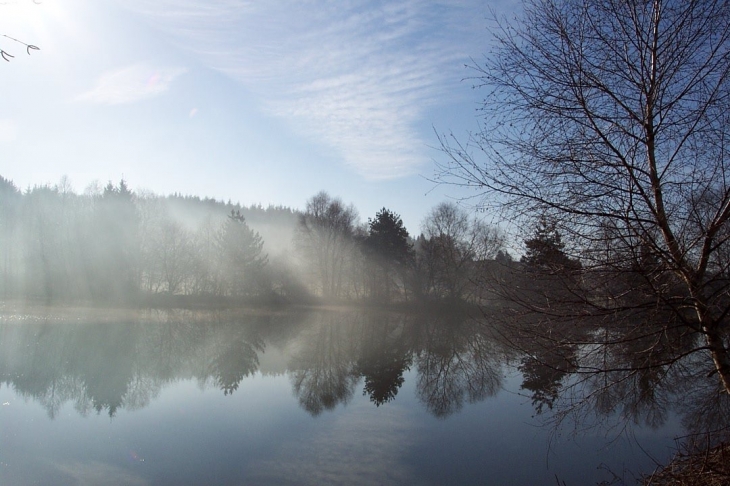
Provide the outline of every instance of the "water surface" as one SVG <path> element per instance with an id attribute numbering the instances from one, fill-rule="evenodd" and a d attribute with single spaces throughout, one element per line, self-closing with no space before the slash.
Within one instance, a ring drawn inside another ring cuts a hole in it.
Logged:
<path id="1" fill-rule="evenodd" d="M 165 484 L 474 484 L 555 485 L 556 477 L 568 484 L 589 484 L 654 468 L 652 458 L 667 460 L 682 429 L 671 412 L 655 427 L 632 426 L 629 434 L 581 423 L 578 435 L 570 425 L 558 429 L 542 425 L 550 410 L 537 416 L 533 398 L 518 367 L 521 357 L 498 340 L 487 321 L 460 316 L 424 316 L 337 309 L 300 312 L 107 311 L 75 309 L 38 309 L 24 313 L 3 313 L 0 328 L 0 484 L 128 484 L 132 485 Z"/>

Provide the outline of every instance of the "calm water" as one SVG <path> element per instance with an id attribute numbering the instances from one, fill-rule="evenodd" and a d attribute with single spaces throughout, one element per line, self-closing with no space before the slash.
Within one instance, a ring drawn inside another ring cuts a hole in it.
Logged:
<path id="1" fill-rule="evenodd" d="M 550 411 L 538 416 L 516 365 L 520 359 L 489 332 L 489 324 L 460 317 L 430 317 L 337 310 L 281 314 L 172 311 L 147 311 L 133 314 L 62 309 L 0 315 L 0 485 L 48 484 L 57 485 L 117 484 L 141 485 L 222 484 L 477 484 L 556 485 L 556 476 L 570 486 L 612 479 L 611 471 L 630 480 L 632 472 L 652 470 L 652 458 L 667 460 L 681 429 L 670 412 L 656 429 L 634 425 L 629 434 L 578 425 L 557 429 L 541 425 Z"/>

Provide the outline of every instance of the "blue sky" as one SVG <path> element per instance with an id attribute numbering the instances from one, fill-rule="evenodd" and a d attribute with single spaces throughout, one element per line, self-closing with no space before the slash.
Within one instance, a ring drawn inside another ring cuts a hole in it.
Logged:
<path id="1" fill-rule="evenodd" d="M 249 203 L 280 204 L 302 209 L 308 197 L 323 189 L 358 207 L 363 222 L 384 206 L 400 214 L 410 232 L 415 234 L 428 210 L 441 201 L 464 193 L 428 182 L 434 173 L 433 160 L 441 157 L 434 132 L 453 131 L 462 137 L 478 128 L 477 107 L 481 94 L 473 88 L 465 64 L 489 52 L 489 8 L 506 15 L 516 6 L 514 1 L 449 0 L 355 1 L 138 0 L 3 0 L 0 4 L 0 33 L 41 47 L 28 57 L 23 46 L 0 36 L 0 48 L 15 56 L 10 62 L 0 61 L 0 174 L 23 188 L 37 184 L 56 183 L 66 174 L 78 193 L 92 183 L 125 178 L 134 190 L 166 194 L 175 192 Z"/>

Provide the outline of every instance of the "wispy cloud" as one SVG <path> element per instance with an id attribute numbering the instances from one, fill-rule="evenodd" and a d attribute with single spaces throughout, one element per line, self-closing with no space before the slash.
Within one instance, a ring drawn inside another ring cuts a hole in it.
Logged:
<path id="1" fill-rule="evenodd" d="M 138 64 L 104 73 L 100 76 L 94 88 L 78 96 L 76 100 L 110 105 L 130 103 L 153 97 L 163 93 L 168 90 L 174 79 L 186 71 L 181 68 L 159 68 L 143 64 Z"/>
<path id="2" fill-rule="evenodd" d="M 178 43 L 196 52 L 204 62 L 238 80 L 259 96 L 267 113 L 286 119 L 294 130 L 339 152 L 348 165 L 367 179 L 391 179 L 414 173 L 429 159 L 422 129 L 432 121 L 424 119 L 425 109 L 452 102 L 454 88 L 463 72 L 461 68 L 468 58 L 463 40 L 476 26 L 475 11 L 483 15 L 481 2 L 441 2 L 433 0 L 403 0 L 396 2 L 375 2 L 371 0 L 307 1 L 248 2 L 240 0 L 221 0 L 214 3 L 202 0 L 163 0 L 153 3 L 136 0 L 137 12 L 155 19 L 153 23 L 168 31 Z"/>

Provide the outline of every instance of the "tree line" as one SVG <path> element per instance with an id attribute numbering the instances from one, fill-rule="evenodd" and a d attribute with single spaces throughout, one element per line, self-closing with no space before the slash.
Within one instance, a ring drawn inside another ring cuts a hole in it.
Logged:
<path id="1" fill-rule="evenodd" d="M 183 296 L 224 300 L 308 302 L 315 300 L 398 302 L 447 299 L 478 302 L 481 297 L 477 278 L 487 262 L 505 256 L 505 236 L 499 229 L 472 218 L 463 208 L 449 202 L 436 206 L 423 221 L 422 233 L 413 239 L 397 213 L 384 207 L 365 223 L 361 223 L 356 209 L 323 191 L 309 198 L 303 211 L 282 207 L 245 206 L 178 194 L 164 197 L 144 192 L 135 194 L 125 181 L 87 189 L 83 194 L 76 194 L 65 177 L 56 185 L 37 186 L 21 192 L 11 181 L 0 177 L 0 295 L 4 298 L 35 298 L 51 303 L 78 300 L 113 302 L 134 302 L 152 298 L 178 298 Z"/>

